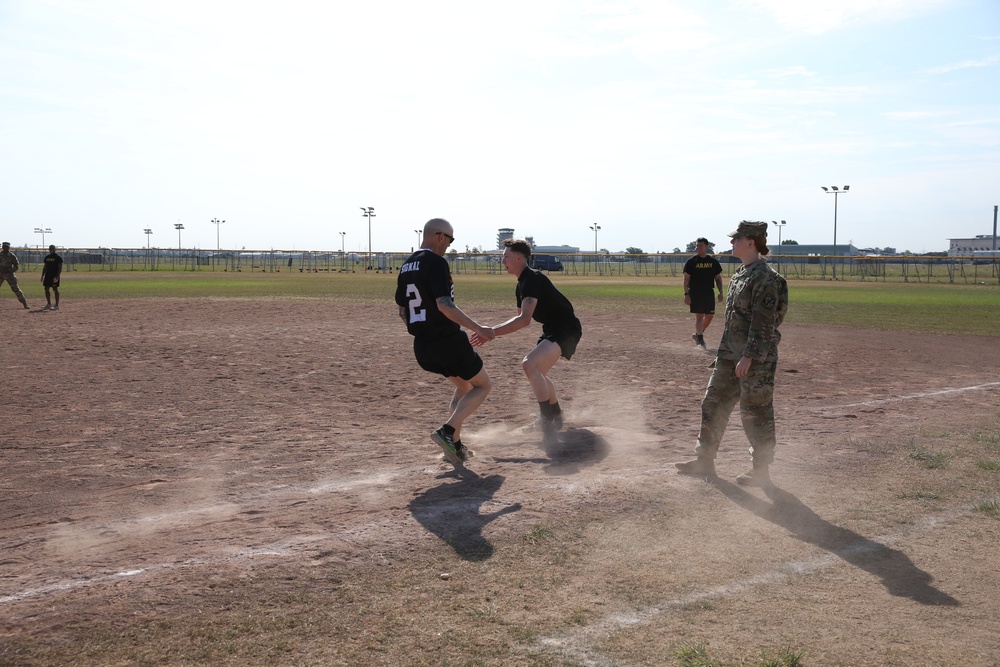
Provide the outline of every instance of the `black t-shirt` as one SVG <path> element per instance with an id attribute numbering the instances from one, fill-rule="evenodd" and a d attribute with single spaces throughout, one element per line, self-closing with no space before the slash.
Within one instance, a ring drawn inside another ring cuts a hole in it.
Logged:
<path id="1" fill-rule="evenodd" d="M 60 275 L 63 263 L 63 259 L 57 253 L 50 253 L 44 258 L 44 262 L 42 270 L 42 277 L 54 278 Z"/>
<path id="2" fill-rule="evenodd" d="M 690 275 L 689 287 L 691 292 L 712 292 L 716 275 L 722 274 L 722 269 L 721 265 L 714 257 L 707 255 L 703 258 L 697 255 L 687 260 L 683 272 Z"/>
<path id="3" fill-rule="evenodd" d="M 407 331 L 414 336 L 443 336 L 457 332 L 462 328 L 446 317 L 437 307 L 437 298 L 448 297 L 454 300 L 454 288 L 449 265 L 446 259 L 427 249 L 421 249 L 411 255 L 401 267 L 397 278 L 396 303 L 407 310 Z"/>
<path id="4" fill-rule="evenodd" d="M 532 319 L 543 325 L 543 331 L 557 331 L 579 327 L 579 322 L 575 315 L 572 304 L 554 285 L 549 278 L 540 271 L 526 267 L 518 279 L 516 290 L 517 307 L 521 308 L 524 298 L 533 298 L 537 300 Z"/>

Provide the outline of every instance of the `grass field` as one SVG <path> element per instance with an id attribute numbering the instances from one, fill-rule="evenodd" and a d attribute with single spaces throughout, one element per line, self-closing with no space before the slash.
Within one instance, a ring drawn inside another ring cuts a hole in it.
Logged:
<path id="1" fill-rule="evenodd" d="M 897 283 L 790 282 L 789 322 L 904 331 L 1000 336 L 1000 286 Z M 267 273 L 141 273 L 82 273 L 69 274 L 64 282 L 63 295 L 66 299 L 216 298 L 326 299 L 344 302 L 370 303 L 384 300 L 390 307 L 395 286 L 395 275 Z M 553 275 L 553 279 L 578 310 L 683 316 L 688 312 L 681 298 L 681 279 L 618 276 L 609 278 Z M 457 301 L 461 304 L 508 308 L 513 300 L 514 279 L 508 275 L 455 275 Z"/>

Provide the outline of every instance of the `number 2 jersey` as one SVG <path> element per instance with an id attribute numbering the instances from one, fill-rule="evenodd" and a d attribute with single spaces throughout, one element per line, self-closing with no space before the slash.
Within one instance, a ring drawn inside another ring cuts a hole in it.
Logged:
<path id="1" fill-rule="evenodd" d="M 460 326 L 446 317 L 438 308 L 437 298 L 447 297 L 454 301 L 454 287 L 449 265 L 446 259 L 427 249 L 420 249 L 411 255 L 399 269 L 395 299 L 396 303 L 406 311 L 407 327 L 409 333 L 414 336 L 429 336 L 436 337 L 449 335 L 461 330 Z"/>

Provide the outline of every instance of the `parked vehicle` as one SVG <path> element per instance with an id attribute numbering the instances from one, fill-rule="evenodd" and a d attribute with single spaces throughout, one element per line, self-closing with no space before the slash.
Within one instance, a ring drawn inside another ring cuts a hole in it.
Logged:
<path id="1" fill-rule="evenodd" d="M 530 265 L 532 268 L 549 271 L 562 271 L 563 267 L 562 262 L 556 257 L 552 255 L 532 255 Z"/>

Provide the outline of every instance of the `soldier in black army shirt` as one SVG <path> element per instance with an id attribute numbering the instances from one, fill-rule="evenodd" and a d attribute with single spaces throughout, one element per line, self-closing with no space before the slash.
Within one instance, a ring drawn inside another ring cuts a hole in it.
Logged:
<path id="1" fill-rule="evenodd" d="M 684 301 L 689 307 L 691 313 L 695 314 L 695 332 L 692 337 L 698 347 L 705 348 L 704 333 L 714 318 L 716 296 L 713 289 L 713 283 L 718 289 L 717 300 L 721 303 L 723 299 L 723 293 L 721 273 L 722 269 L 717 259 L 707 254 L 711 244 L 706 238 L 701 237 L 696 240 L 696 255 L 687 260 L 684 269 Z"/>
<path id="2" fill-rule="evenodd" d="M 63 265 L 63 260 L 61 256 L 57 254 L 55 245 L 49 245 L 49 253 L 44 259 L 41 280 L 44 290 L 47 304 L 44 309 L 59 310 L 59 303 L 60 299 L 59 290 L 60 278 Z M 51 297 L 51 292 L 54 292 L 55 298 L 55 303 L 53 307 Z"/>

